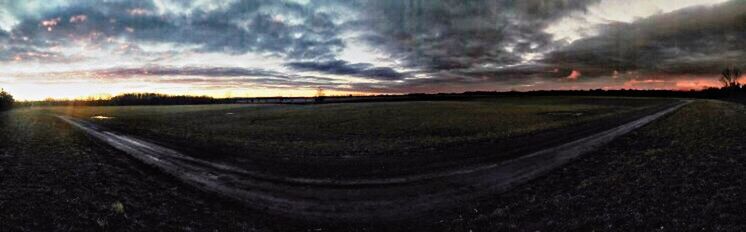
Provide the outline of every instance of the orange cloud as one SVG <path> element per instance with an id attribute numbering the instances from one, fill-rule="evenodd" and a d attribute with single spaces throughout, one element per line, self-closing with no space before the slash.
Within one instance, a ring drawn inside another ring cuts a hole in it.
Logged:
<path id="1" fill-rule="evenodd" d="M 625 82 L 624 82 L 623 86 L 624 88 L 633 89 L 668 89 L 671 88 L 666 86 L 672 84 L 664 80 L 650 79 L 639 80 L 637 79 L 631 79 Z"/>
<path id="2" fill-rule="evenodd" d="M 676 81 L 675 85 L 678 89 L 682 90 L 699 89 L 703 89 L 713 87 L 718 87 L 721 85 L 718 81 L 711 79 L 697 79 L 695 80 L 682 80 Z"/>

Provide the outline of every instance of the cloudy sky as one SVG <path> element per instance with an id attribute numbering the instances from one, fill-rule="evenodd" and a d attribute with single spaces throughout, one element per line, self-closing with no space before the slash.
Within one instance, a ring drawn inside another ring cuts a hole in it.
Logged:
<path id="1" fill-rule="evenodd" d="M 434 92 L 456 92 L 480 90 L 585 89 L 591 88 L 686 89 L 717 85 L 716 75 L 727 66 L 746 66 L 746 0 L 365 0 L 181 0 L 92 0 L 62 1 L 0 0 L 0 85 L 20 99 L 67 98 L 108 95 L 126 92 L 157 92 L 175 94 L 203 94 L 215 96 L 309 96 L 321 87 L 331 94 Z"/>

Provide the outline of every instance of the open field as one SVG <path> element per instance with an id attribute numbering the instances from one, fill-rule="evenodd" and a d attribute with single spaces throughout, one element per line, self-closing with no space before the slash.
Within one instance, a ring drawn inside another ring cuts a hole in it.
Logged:
<path id="1" fill-rule="evenodd" d="M 153 169 L 143 165 L 121 152 L 94 140 L 62 121 L 40 111 L 21 109 L 8 112 L 0 112 L 0 231 L 141 231 L 145 230 L 178 231 L 194 230 L 199 231 L 250 231 L 261 230 L 262 215 L 185 186 Z"/>
<path id="2" fill-rule="evenodd" d="M 495 196 L 488 196 L 472 205 L 452 212 L 460 216 L 436 224 L 435 228 L 449 228 L 446 230 L 465 231 L 475 228 L 488 231 L 519 230 L 527 231 L 548 230 L 589 231 L 593 230 L 614 231 L 649 231 L 653 230 L 688 231 L 698 230 L 713 231 L 743 231 L 746 227 L 742 210 L 746 205 L 746 154 L 743 139 L 746 135 L 746 109 L 743 105 L 714 101 L 698 101 L 683 108 L 677 112 L 642 129 L 626 135 L 602 149 L 589 154 L 543 178 L 535 180 L 508 193 Z"/>
<path id="3" fill-rule="evenodd" d="M 746 231 L 746 7 L 746 0 L 169 0 L 0 0 L 0 232 L 73 231 L 274 231 L 325 232 L 640 231 Z"/>
<path id="4" fill-rule="evenodd" d="M 3 113 L 0 122 L 0 206 L 4 211 L 0 218 L 10 230 L 48 230 L 54 228 L 99 228 L 109 230 L 163 229 L 170 230 L 291 230 L 304 231 L 317 229 L 346 231 L 373 230 L 481 231 L 486 230 L 647 230 L 662 229 L 681 230 L 727 230 L 736 231 L 745 229 L 739 209 L 746 207 L 743 195 L 746 177 L 741 171 L 746 163 L 746 147 L 739 143 L 746 134 L 746 108 L 737 104 L 712 101 L 697 101 L 641 129 L 623 136 L 606 146 L 544 176 L 501 194 L 486 194 L 474 199 L 460 201 L 457 205 L 436 209 L 416 219 L 404 219 L 384 224 L 361 222 L 346 224 L 287 220 L 284 216 L 271 215 L 197 191 L 131 159 L 125 154 L 95 140 L 50 115 L 48 110 L 24 109 Z M 305 106 L 265 106 L 270 107 L 309 107 Z M 552 131 L 542 130 L 534 136 Z M 466 192 L 481 190 L 464 188 Z"/>
<path id="5" fill-rule="evenodd" d="M 635 112 L 672 101 L 661 99 L 571 97 L 561 98 L 536 97 L 532 98 L 503 98 L 469 101 L 372 103 L 313 105 L 232 105 L 140 107 L 78 107 L 45 109 L 57 114 L 63 114 L 87 120 L 102 126 L 165 144 L 197 157 L 234 164 L 243 164 L 246 168 L 259 169 L 271 168 L 265 171 L 304 177 L 369 176 L 394 175 L 398 172 L 416 172 L 462 165 L 471 158 L 497 161 L 511 158 L 538 148 L 569 141 L 574 138 L 619 124 L 634 117 Z M 422 164 L 423 159 L 430 160 L 427 164 Z"/>
<path id="6" fill-rule="evenodd" d="M 419 173 L 398 177 L 374 176 L 358 179 L 352 179 L 340 177 L 332 178 L 294 177 L 258 172 L 254 169 L 236 167 L 229 163 L 220 164 L 186 155 L 178 151 L 98 126 L 90 122 L 59 115 L 61 120 L 73 125 L 96 139 L 125 152 L 132 157 L 158 169 L 193 187 L 241 202 L 252 207 L 262 209 L 269 214 L 290 216 L 318 222 L 388 221 L 415 218 L 436 209 L 450 206 L 457 202 L 464 202 L 486 193 L 504 192 L 516 185 L 544 174 L 614 139 L 680 108 L 691 101 L 680 101 L 664 109 L 601 132 L 590 134 L 569 143 L 542 149 L 505 162 L 494 163 L 486 162 L 430 173 Z M 281 162 L 277 160 L 276 165 L 281 166 Z M 420 163 L 429 163 L 425 159 Z"/>

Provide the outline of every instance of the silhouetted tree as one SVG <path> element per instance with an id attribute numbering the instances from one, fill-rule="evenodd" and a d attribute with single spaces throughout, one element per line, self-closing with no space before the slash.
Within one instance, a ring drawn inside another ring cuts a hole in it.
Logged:
<path id="1" fill-rule="evenodd" d="M 1 89 L 0 90 L 0 110 L 6 110 L 11 108 L 14 102 L 13 96 Z"/>
<path id="2" fill-rule="evenodd" d="M 314 101 L 318 103 L 319 103 L 323 102 L 326 96 L 323 88 L 319 87 L 317 90 L 316 97 L 315 95 Z"/>
<path id="3" fill-rule="evenodd" d="M 721 72 L 720 82 L 724 85 L 724 88 L 740 88 L 741 86 L 738 80 L 741 76 L 742 75 L 741 71 L 737 68 L 727 68 Z"/>

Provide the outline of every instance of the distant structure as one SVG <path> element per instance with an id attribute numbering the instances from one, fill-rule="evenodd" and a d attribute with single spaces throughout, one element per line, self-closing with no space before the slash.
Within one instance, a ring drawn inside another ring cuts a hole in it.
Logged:
<path id="1" fill-rule="evenodd" d="M 319 87 L 317 90 L 315 98 L 314 98 L 316 103 L 318 103 L 323 102 L 325 97 L 325 93 L 323 88 Z"/>

